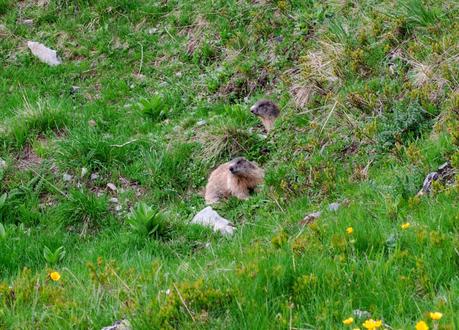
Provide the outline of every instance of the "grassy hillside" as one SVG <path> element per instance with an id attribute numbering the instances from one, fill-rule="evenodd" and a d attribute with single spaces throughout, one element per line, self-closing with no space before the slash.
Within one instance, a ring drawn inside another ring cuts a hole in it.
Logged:
<path id="1" fill-rule="evenodd" d="M 412 329 L 423 319 L 432 329 L 459 329 L 459 179 L 450 185 L 435 183 L 431 194 L 416 197 L 426 175 L 448 160 L 459 169 L 459 5 L 456 1 L 294 0 L 266 1 L 26 0 L 0 0 L 0 297 L 0 329 L 98 329 L 126 317 L 135 329 L 346 329 L 361 328 L 369 313 L 388 329 Z M 265 185 L 246 202 L 232 198 L 216 206 L 218 212 L 237 226 L 236 235 L 226 238 L 188 222 L 205 205 L 201 193 L 212 168 L 237 156 L 244 156 L 266 169 Z M 248 111 L 252 104 L 264 96 L 276 101 L 283 110 L 274 130 L 266 138 L 257 119 Z M 64 64 L 52 67 L 38 61 L 26 47 L 27 40 L 39 41 L 58 52 Z M 322 216 L 310 225 L 299 224 L 305 215 L 322 209 Z M 429 312 L 443 312 L 441 321 L 430 320 Z M 327 210 L 331 202 L 342 203 L 337 211 Z M 346 326 L 342 321 L 354 315 L 354 323 Z M 56 282 L 49 276 L 54 271 L 61 275 Z"/>

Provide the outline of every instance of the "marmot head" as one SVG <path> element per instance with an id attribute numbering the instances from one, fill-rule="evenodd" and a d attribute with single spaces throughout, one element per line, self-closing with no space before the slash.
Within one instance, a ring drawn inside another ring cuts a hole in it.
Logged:
<path id="1" fill-rule="evenodd" d="M 229 171 L 234 175 L 244 177 L 256 177 L 260 176 L 260 170 L 262 173 L 262 171 L 258 166 L 253 163 L 242 157 L 240 157 L 233 159 L 230 163 L 229 167 Z"/>
<path id="2" fill-rule="evenodd" d="M 280 112 L 278 106 L 273 102 L 269 100 L 264 99 L 255 103 L 250 109 L 251 112 L 255 115 L 263 118 L 267 118 L 274 119 L 278 117 Z"/>

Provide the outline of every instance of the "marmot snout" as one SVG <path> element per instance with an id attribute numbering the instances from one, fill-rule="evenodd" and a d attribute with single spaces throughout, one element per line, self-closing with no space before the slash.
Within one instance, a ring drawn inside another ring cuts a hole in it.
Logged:
<path id="1" fill-rule="evenodd" d="M 274 126 L 274 122 L 279 115 L 280 111 L 277 105 L 273 102 L 269 100 L 260 100 L 253 105 L 250 109 L 252 113 L 260 118 L 267 132 L 269 132 Z"/>
<path id="2" fill-rule="evenodd" d="M 262 183 L 264 178 L 264 171 L 254 163 L 249 161 L 243 157 L 239 157 L 229 162 L 222 164 L 213 171 L 209 177 L 208 183 L 206 187 L 205 196 L 206 203 L 210 204 L 218 202 L 222 198 L 232 196 L 234 196 L 240 199 L 246 199 L 250 196 L 250 192 L 258 185 Z"/>

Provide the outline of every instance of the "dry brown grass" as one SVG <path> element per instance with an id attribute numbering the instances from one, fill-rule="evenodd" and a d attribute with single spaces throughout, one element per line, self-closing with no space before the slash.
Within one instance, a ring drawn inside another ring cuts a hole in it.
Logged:
<path id="1" fill-rule="evenodd" d="M 302 58 L 298 67 L 285 73 L 291 77 L 291 83 L 290 92 L 293 98 L 295 105 L 299 108 L 305 108 L 313 95 L 319 92 L 323 92 L 331 86 L 337 89 L 340 85 L 340 79 L 336 71 L 336 64 L 343 49 L 341 45 L 336 43 L 328 43 L 322 42 L 320 49 L 310 52 Z"/>
<path id="2" fill-rule="evenodd" d="M 203 146 L 197 156 L 198 158 L 207 163 L 214 164 L 218 161 L 223 159 L 228 160 L 240 155 L 246 151 L 246 144 L 250 137 L 249 133 L 233 126 L 226 126 L 222 127 L 217 127 L 210 130 L 206 129 L 198 132 L 194 139 Z"/>

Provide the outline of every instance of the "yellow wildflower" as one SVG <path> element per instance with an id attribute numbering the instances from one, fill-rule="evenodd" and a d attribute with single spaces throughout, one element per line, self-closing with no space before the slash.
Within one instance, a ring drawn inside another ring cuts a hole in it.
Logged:
<path id="1" fill-rule="evenodd" d="M 416 330 L 429 330 L 429 328 L 425 321 L 419 321 L 416 325 Z"/>
<path id="2" fill-rule="evenodd" d="M 442 318 L 443 314 L 439 312 L 430 312 L 429 315 L 432 320 L 440 320 Z"/>
<path id="3" fill-rule="evenodd" d="M 352 324 L 354 321 L 355 320 L 351 317 L 348 318 L 342 321 L 344 323 L 342 324 L 348 325 Z"/>
<path id="4" fill-rule="evenodd" d="M 350 227 L 346 228 L 347 235 L 348 233 L 349 235 L 353 233 L 353 228 L 351 227 Z"/>
<path id="5" fill-rule="evenodd" d="M 401 228 L 404 230 L 408 229 L 411 225 L 410 223 L 405 223 L 401 225 Z"/>
<path id="6" fill-rule="evenodd" d="M 366 320 L 363 324 L 363 327 L 367 329 L 372 330 L 379 328 L 382 326 L 382 322 L 381 320 L 377 320 L 369 319 L 370 320 Z"/>
<path id="7" fill-rule="evenodd" d="M 59 281 L 61 277 L 61 276 L 58 272 L 54 271 L 55 272 L 52 272 L 49 274 L 50 278 L 54 281 Z"/>

